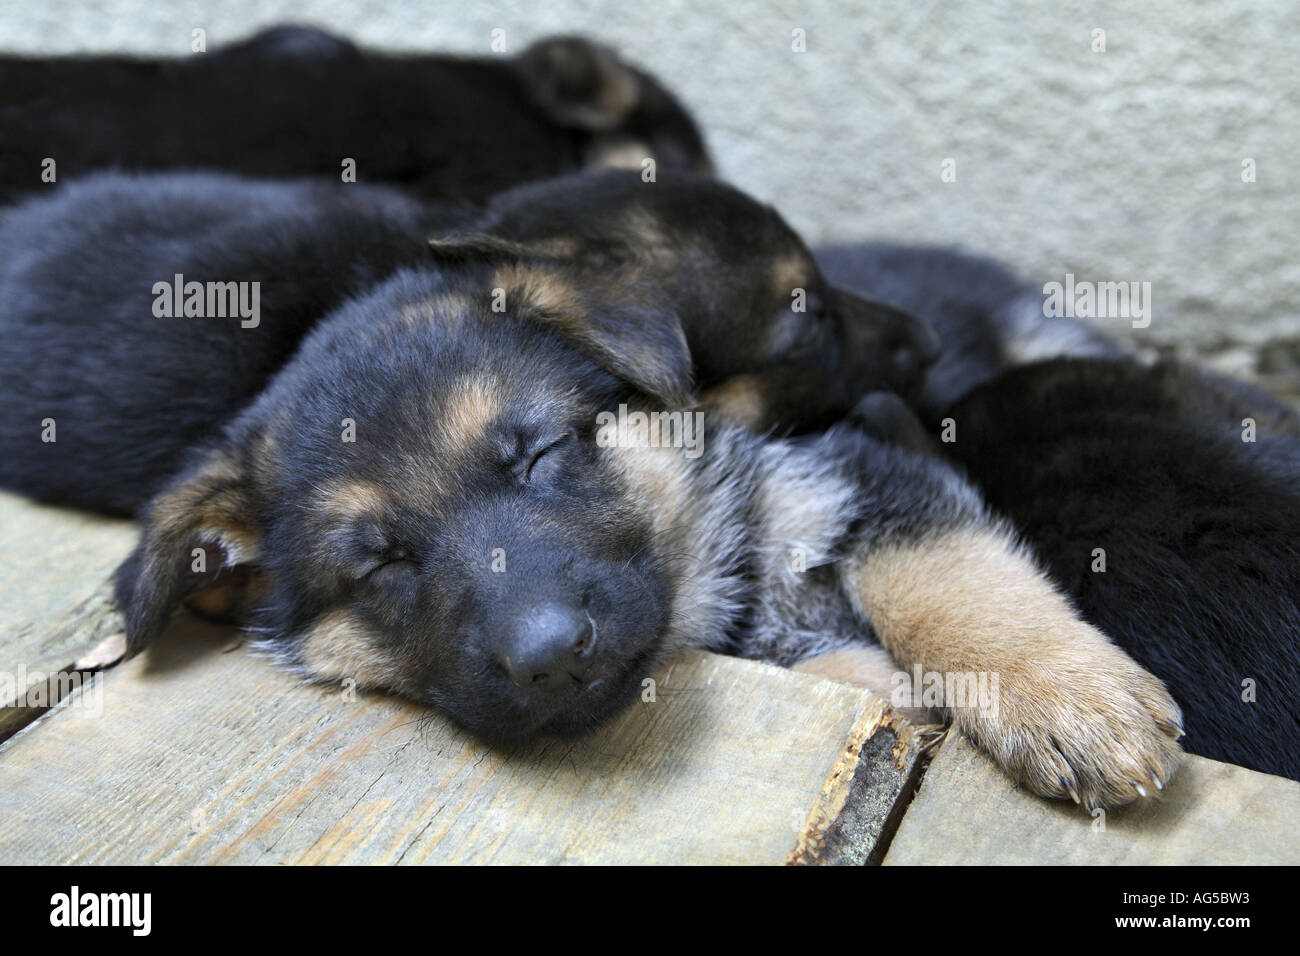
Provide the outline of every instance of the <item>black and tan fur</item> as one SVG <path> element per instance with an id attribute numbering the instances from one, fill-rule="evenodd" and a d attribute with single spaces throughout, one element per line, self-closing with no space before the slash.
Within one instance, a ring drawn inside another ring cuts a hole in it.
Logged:
<path id="1" fill-rule="evenodd" d="M 798 432 L 831 425 L 872 389 L 886 389 L 911 398 L 919 395 L 927 368 L 940 352 L 933 331 L 910 313 L 852 293 L 827 280 L 814 257 L 776 211 L 714 181 L 676 173 L 659 189 L 623 172 L 571 177 L 520 187 L 494 198 L 472 236 L 452 237 L 434 247 L 453 255 L 457 237 L 482 258 L 499 249 L 505 262 L 521 261 L 535 274 L 553 277 L 562 287 L 605 286 L 627 290 L 652 289 L 662 311 L 627 309 L 616 320 L 650 326 L 668 313 L 683 330 L 692 361 L 692 377 L 704 404 L 757 432 Z"/>
<path id="2" fill-rule="evenodd" d="M 915 391 L 934 346 L 929 330 L 906 314 L 836 290 L 823 279 L 806 247 L 775 211 L 708 177 L 664 173 L 649 183 L 632 171 L 561 178 L 504 194 L 484 213 L 415 200 L 385 187 L 304 181 L 273 182 L 210 174 L 96 175 L 0 214 L 0 316 L 5 338 L 0 354 L 0 484 L 57 502 L 128 513 L 139 507 L 176 468 L 187 448 L 208 438 L 258 394 L 322 316 L 406 266 L 480 270 L 505 309 L 523 296 L 569 333 L 600 349 L 595 329 L 630 328 L 609 363 L 655 369 L 664 353 L 676 359 L 674 380 L 657 383 L 684 404 L 694 392 L 730 382 L 705 398 L 756 430 L 804 428 L 837 419 L 869 388 Z M 255 328 L 229 318 L 159 318 L 152 313 L 154 284 L 180 274 L 188 281 L 260 282 L 261 316 Z M 449 287 L 446 302 L 407 305 L 411 319 L 458 306 Z M 40 422 L 56 421 L 58 442 L 42 443 Z"/>
<path id="3" fill-rule="evenodd" d="M 929 457 L 881 443 L 853 423 L 790 439 L 756 434 L 711 406 L 698 457 L 627 434 L 603 442 L 597 415 L 625 406 L 633 412 L 690 411 L 702 365 L 727 359 L 709 340 L 708 321 L 741 307 L 749 365 L 728 372 L 779 381 L 792 357 L 757 334 L 808 318 L 788 315 L 791 281 L 822 282 L 801 244 L 772 214 L 713 184 L 659 182 L 635 201 L 592 202 L 591 232 L 532 230 L 525 209 L 499 204 L 486 224 L 440 237 L 430 263 L 401 268 L 334 307 L 251 403 L 194 445 L 185 464 L 144 507 L 142 542 L 118 575 L 132 652 L 156 640 L 180 602 L 222 591 L 218 605 L 261 636 L 261 646 L 301 676 L 387 689 L 430 704 L 489 740 L 586 730 L 627 705 L 657 662 L 689 645 L 791 665 L 883 647 L 902 665 L 931 671 L 999 674 L 994 708 L 948 707 L 958 724 L 1034 792 L 1095 804 L 1121 803 L 1164 786 L 1178 762 L 1179 710 L 1160 685 L 1076 615 L 959 473 Z M 52 283 L 38 316 L 45 334 L 69 342 L 57 371 L 69 381 L 92 382 L 102 365 L 84 321 Z M 858 344 L 880 340 L 880 356 L 850 356 L 886 383 L 898 373 L 899 314 L 886 311 L 881 331 L 868 326 Z M 132 341 L 155 333 L 123 301 L 100 313 L 117 318 L 99 332 Z M 123 368 L 92 423 L 111 433 L 131 369 Z M 41 453 L 37 418 L 11 435 L 17 468 Z M 810 394 L 794 411 L 815 420 L 847 400 L 848 387 L 826 400 Z M 813 316 L 839 335 L 844 315 Z M 176 379 L 178 393 L 221 415 Z M 167 374 L 165 350 L 148 373 Z M 21 407 L 21 382 L 5 405 Z"/>
<path id="4" fill-rule="evenodd" d="M 669 355 L 655 369 L 610 371 L 602 355 L 619 350 L 617 339 L 582 342 L 538 315 L 493 316 L 473 290 L 480 278 L 403 273 L 317 330 L 263 396 L 147 511 L 145 540 L 121 580 L 135 649 L 157 636 L 170 608 L 199 583 L 184 568 L 194 548 L 212 547 L 229 565 L 255 567 L 267 601 L 248 624 L 264 635 L 263 646 L 303 677 L 352 680 L 426 701 L 489 739 L 586 729 L 627 704 L 655 663 L 683 647 L 696 646 L 787 664 L 879 640 L 902 665 L 940 671 L 991 671 L 1001 675 L 996 714 L 956 708 L 957 723 L 1035 792 L 1115 804 L 1161 788 L 1176 767 L 1179 712 L 1159 683 L 1078 618 L 1005 529 L 989 518 L 977 493 L 953 472 L 843 425 L 815 438 L 766 440 L 725 422 L 713 423 L 700 458 L 630 440 L 625 447 L 600 447 L 591 434 L 597 412 L 622 402 L 650 412 L 669 405 L 659 383 L 675 379 Z M 518 621 L 555 602 L 582 606 L 595 633 L 559 687 L 519 687 L 502 667 Z M 431 311 L 424 325 L 403 316 L 446 298 L 447 284 L 461 289 L 469 306 L 458 313 Z M 359 437 L 353 445 L 339 442 L 338 421 L 355 417 Z"/>
<path id="5" fill-rule="evenodd" d="M 1300 411 L 1257 387 L 1172 358 L 1144 361 L 1102 328 L 1043 314 L 1043 296 L 995 262 L 946 250 L 871 244 L 823 250 L 818 257 L 833 282 L 916 313 L 937 327 L 945 347 L 926 385 L 921 407 L 935 434 L 896 425 L 890 438 L 942 456 L 965 470 L 994 508 L 1013 522 L 1087 620 L 1167 685 L 1185 715 L 1185 747 L 1193 753 L 1300 780 Z M 938 441 L 944 419 L 951 425 L 950 441 Z"/>

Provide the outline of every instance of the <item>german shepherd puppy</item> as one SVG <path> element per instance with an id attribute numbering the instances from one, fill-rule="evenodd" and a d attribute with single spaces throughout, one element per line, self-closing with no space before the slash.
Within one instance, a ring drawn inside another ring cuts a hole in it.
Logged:
<path id="1" fill-rule="evenodd" d="M 868 392 L 880 388 L 914 400 L 920 393 L 926 370 L 939 354 L 939 342 L 929 327 L 907 312 L 846 292 L 827 281 L 807 248 L 776 211 L 708 178 L 674 174 L 661 190 L 624 171 L 571 177 L 512 189 L 492 201 L 470 235 L 451 236 L 431 244 L 437 255 L 521 262 L 549 278 L 553 292 L 616 285 L 654 289 L 654 297 L 683 330 L 692 363 L 691 378 L 704 403 L 754 431 L 788 433 L 826 427 L 849 411 Z M 662 316 L 632 312 L 609 318 L 653 328 Z"/>
<path id="2" fill-rule="evenodd" d="M 118 513 L 133 513 L 174 472 L 182 455 L 254 399 L 319 318 L 403 267 L 478 262 L 496 274 L 499 309 L 509 306 L 508 288 L 522 281 L 558 315 L 576 313 L 637 329 L 642 352 L 625 351 L 616 360 L 652 368 L 659 352 L 678 355 L 688 371 L 668 388 L 684 404 L 693 389 L 729 384 L 712 392 L 710 402 L 756 429 L 822 426 L 849 410 L 867 388 L 914 392 L 937 345 L 925 326 L 903 313 L 836 291 L 822 279 L 806 247 L 774 211 L 705 176 L 665 174 L 649 184 L 634 172 L 611 171 L 556 180 L 500 196 L 482 217 L 360 184 L 258 182 L 217 175 L 94 176 L 0 215 L 0 319 L 7 341 L 0 353 L 0 484 L 49 500 Z M 55 441 L 40 441 L 41 422 L 49 419 Z M 244 293 L 247 316 L 238 315 L 237 293 Z M 762 371 L 761 384 L 736 377 Z"/>
<path id="3" fill-rule="evenodd" d="M 1300 780 L 1300 469 L 1300 413 L 1254 386 L 1176 361 L 1141 362 L 1102 332 L 1066 318 L 1044 318 L 1041 294 L 993 262 L 944 250 L 866 245 L 823 251 L 818 257 L 832 280 L 916 313 L 938 327 L 945 348 L 926 387 L 923 409 L 933 426 L 948 418 L 956 440 L 930 446 L 967 471 L 996 511 L 1009 517 L 1088 620 L 1164 681 L 1184 709 L 1188 751 Z"/>
<path id="4" fill-rule="evenodd" d="M 641 163 L 651 157 L 660 166 L 708 171 L 707 151 L 692 118 L 654 78 L 622 62 L 611 50 L 582 39 L 565 37 L 541 41 L 515 56 L 392 55 L 363 50 L 344 39 L 307 27 L 278 27 L 210 53 L 159 59 L 108 56 L 37 58 L 0 56 L 0 202 L 48 188 L 51 159 L 59 182 L 102 170 L 213 170 L 257 176 L 320 176 L 339 181 L 345 160 L 353 160 L 358 182 L 394 184 L 421 198 L 477 204 L 509 186 L 584 168 Z"/>
<path id="5" fill-rule="evenodd" d="M 1180 714 L 1160 683 L 1077 616 L 969 484 L 946 464 L 880 443 L 849 424 L 801 438 L 765 439 L 717 414 L 693 409 L 690 322 L 748 309 L 750 336 L 784 343 L 794 280 L 832 304 L 814 321 L 844 325 L 806 250 L 771 212 L 710 181 L 643 183 L 644 201 L 628 205 L 602 180 L 590 231 L 532 237 L 527 215 L 504 204 L 491 212 L 500 233 L 460 233 L 433 243 L 433 262 L 401 268 L 323 317 L 255 399 L 198 444 L 143 510 L 142 541 L 117 578 L 132 653 L 156 640 L 183 599 L 237 616 L 283 664 L 310 680 L 350 680 L 424 701 L 490 740 L 586 730 L 629 703 L 656 662 L 689 645 L 822 670 L 866 670 L 887 657 L 940 683 L 940 706 L 1013 776 L 1038 793 L 1096 804 L 1122 803 L 1162 788 L 1177 766 Z M 42 454 L 66 455 L 71 500 L 96 501 L 96 455 L 117 456 L 110 471 L 120 483 L 135 444 L 160 443 L 187 415 L 217 422 L 227 410 L 192 381 L 194 354 L 249 332 L 238 319 L 157 316 L 150 280 L 198 262 L 182 233 L 154 239 L 130 203 L 81 204 L 72 190 L 7 219 L 4 330 L 7 481 L 23 485 Z M 53 265 L 16 251 L 19 238 L 98 279 L 62 286 Z M 257 380 L 257 357 L 225 346 L 229 377 Z M 141 378 L 161 380 L 168 407 L 149 407 L 132 395 Z M 706 282 L 705 269 L 750 268 L 746 280 Z M 90 428 L 124 446 L 76 447 Z M 185 336 L 150 345 L 169 323 L 191 331 Z M 586 241 L 602 251 L 597 269 L 580 263 Z M 58 423 L 57 441 L 41 442 L 42 414 Z M 121 184 L 104 179 L 84 185 L 87 196 Z M 33 341 L 58 358 L 32 359 Z M 892 352 L 879 366 L 896 374 Z"/>

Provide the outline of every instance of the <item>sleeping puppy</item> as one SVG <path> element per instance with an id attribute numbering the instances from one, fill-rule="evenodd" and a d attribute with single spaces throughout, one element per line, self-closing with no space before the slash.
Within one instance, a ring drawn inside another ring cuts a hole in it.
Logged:
<path id="1" fill-rule="evenodd" d="M 236 619 L 261 636 L 263 647 L 300 676 L 390 690 L 430 704 L 489 740 L 586 730 L 632 702 L 654 665 L 687 645 L 822 670 L 878 665 L 890 656 L 940 689 L 932 702 L 1034 792 L 1094 804 L 1119 804 L 1164 787 L 1178 762 L 1179 711 L 1158 682 L 1078 617 L 967 483 L 945 463 L 880 444 L 853 426 L 786 440 L 759 437 L 720 414 L 694 410 L 690 322 L 714 312 L 678 308 L 709 289 L 691 270 L 744 259 L 753 272 L 734 308 L 750 309 L 756 330 L 780 328 L 791 305 L 789 264 L 806 251 L 773 214 L 725 188 L 684 182 L 679 222 L 665 182 L 642 184 L 654 201 L 605 208 L 592 227 L 615 234 L 649 215 L 667 218 L 672 243 L 646 245 L 643 227 L 573 280 L 582 239 L 458 230 L 433 243 L 433 261 L 405 267 L 349 297 L 323 318 L 245 410 L 224 409 L 193 376 L 198 337 L 156 340 L 168 322 L 229 339 L 220 373 L 245 383 L 256 379 L 258 340 L 235 318 L 159 316 L 134 281 L 60 285 L 55 279 L 72 261 L 139 279 L 221 260 L 219 242 L 198 258 L 185 229 L 153 239 L 134 206 L 88 202 L 65 212 L 95 215 L 79 248 L 66 220 L 25 209 L 10 247 L 63 248 L 60 268 L 19 256 L 8 273 L 1 350 L 16 373 L 4 375 L 8 480 L 22 482 L 42 449 L 69 439 L 67 497 L 92 502 L 102 481 L 83 435 L 117 435 L 97 448 L 123 478 L 139 445 L 165 445 L 177 420 L 225 421 L 197 443 L 143 510 L 142 540 L 117 577 L 132 652 L 154 642 L 181 601 Z M 163 383 L 164 408 L 138 403 L 139 378 Z M 110 389 L 102 381 L 109 342 L 122 358 Z M 32 342 L 57 345 L 57 363 L 31 360 Z M 39 443 L 42 415 L 61 421 L 56 442 Z M 302 237 L 270 214 L 261 235 Z M 506 233 L 512 213 L 507 202 L 484 224 Z M 731 251 L 728 223 L 741 226 L 746 259 Z M 796 280 L 820 292 L 810 257 Z M 165 201 L 146 218 L 166 233 Z M 757 351 L 768 366 L 783 367 L 790 356 Z"/>
<path id="2" fill-rule="evenodd" d="M 1043 317 L 1042 296 L 995 263 L 951 252 L 874 244 L 820 251 L 817 257 L 834 281 L 915 312 L 938 327 L 945 347 L 926 388 L 923 411 L 933 425 L 950 420 L 956 441 L 939 442 L 901 421 L 898 408 L 888 403 L 866 416 L 871 432 L 915 449 L 929 448 L 964 468 L 996 510 L 1011 519 L 1085 617 L 1166 683 L 1186 715 L 1186 748 L 1197 754 L 1300 780 L 1300 427 L 1297 411 L 1252 385 L 1177 361 L 1140 362 L 1100 331 L 1068 319 Z"/>
<path id="3" fill-rule="evenodd" d="M 246 622 L 275 657 L 300 676 L 390 690 L 431 705 L 490 741 L 586 731 L 634 701 L 653 666 L 683 647 L 697 646 L 791 665 L 821 655 L 874 656 L 873 636 L 906 668 L 939 675 L 950 695 L 935 701 L 1015 778 L 1039 793 L 1095 804 L 1122 803 L 1164 787 L 1178 762 L 1179 711 L 1158 682 L 1074 614 L 1004 527 L 989 518 L 978 495 L 950 468 L 839 427 L 817 437 L 769 440 L 689 409 L 690 358 L 685 349 L 647 348 L 645 329 L 573 300 L 560 312 L 544 286 L 502 274 L 497 264 L 467 260 L 462 266 L 404 270 L 323 321 L 255 403 L 221 432 L 145 509 L 142 542 L 118 578 L 132 652 L 157 639 L 175 606 L 191 592 L 216 585 L 253 591 Z M 504 314 L 490 308 L 499 287 L 512 305 Z"/>
<path id="4" fill-rule="evenodd" d="M 626 354 L 621 361 L 651 364 L 658 353 L 703 357 L 688 369 L 686 386 L 706 389 L 731 379 L 711 400 L 755 429 L 810 427 L 841 416 L 869 387 L 914 392 L 935 346 L 927 328 L 905 314 L 838 292 L 822 279 L 807 249 L 776 212 L 705 176 L 665 174 L 649 184 L 632 172 L 610 171 L 552 181 L 500 197 L 482 218 L 379 188 L 355 184 L 261 182 L 209 174 L 98 175 L 0 214 L 0 484 L 48 500 L 119 513 L 133 513 L 176 468 L 181 455 L 252 401 L 318 320 L 350 297 L 362 294 L 401 267 L 434 261 L 450 268 L 476 262 L 496 275 L 499 310 L 510 307 L 505 288 L 522 283 L 559 315 L 577 311 L 605 323 L 638 326 L 644 354 Z M 761 372 L 761 383 L 736 378 Z"/>
<path id="5" fill-rule="evenodd" d="M 509 186 L 583 168 L 657 161 L 658 166 L 708 171 L 705 146 L 690 116 L 653 77 L 626 64 L 609 49 L 579 38 L 545 39 L 513 57 L 373 53 L 317 29 L 287 26 L 263 31 L 242 42 L 206 53 L 151 59 L 118 56 L 0 57 L 0 203 L 48 187 L 49 159 L 60 182 L 101 170 L 215 170 L 258 176 L 315 176 L 340 181 L 346 159 L 355 161 L 356 181 L 392 184 L 422 198 L 474 204 Z"/>
<path id="6" fill-rule="evenodd" d="M 796 432 L 826 427 L 849 411 L 867 392 L 882 388 L 915 400 L 940 347 L 930 327 L 906 312 L 848 292 L 827 281 L 806 247 L 776 211 L 708 178 L 676 174 L 661 189 L 627 173 L 574 176 L 517 188 L 493 199 L 472 235 L 450 237 L 432 244 L 439 255 L 522 262 L 563 286 L 651 285 L 681 326 L 692 361 L 692 377 L 703 403 L 756 432 Z M 648 317 L 628 313 L 627 321 L 646 322 Z"/>
<path id="7" fill-rule="evenodd" d="M 251 401 L 319 319 L 351 296 L 361 294 L 399 268 L 428 261 L 422 236 L 468 221 L 462 211 L 422 204 L 388 189 L 357 184 L 253 182 L 212 175 L 131 176 L 102 173 L 0 214 L 0 484 L 44 500 L 131 515 L 175 471 L 183 454 Z"/>

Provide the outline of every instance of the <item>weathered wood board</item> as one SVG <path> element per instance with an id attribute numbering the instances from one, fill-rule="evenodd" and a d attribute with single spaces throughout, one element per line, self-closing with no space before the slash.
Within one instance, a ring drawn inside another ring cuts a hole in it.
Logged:
<path id="1" fill-rule="evenodd" d="M 383 695 L 345 695 L 340 688 L 301 685 L 243 649 L 230 650 L 231 632 L 182 617 L 159 647 L 102 675 L 102 712 L 94 714 L 94 691 L 73 694 L 0 748 L 0 863 L 734 863 L 853 862 L 871 853 L 873 817 L 882 824 L 914 764 L 882 701 L 862 689 L 747 661 L 693 653 L 659 675 L 655 702 L 640 702 L 600 733 L 575 741 L 543 741 L 504 752 L 487 749 L 429 711 Z M 880 733 L 874 748 L 901 752 L 876 766 L 876 780 L 858 772 L 857 753 Z"/>
<path id="2" fill-rule="evenodd" d="M 32 662 L 54 654 L 60 665 L 76 658 L 76 653 L 64 660 L 72 648 L 48 643 L 80 606 L 100 592 L 121 560 L 129 553 L 137 534 L 135 523 L 38 504 L 8 493 L 0 492 L 0 668 L 11 670 L 20 662 Z"/>
<path id="3" fill-rule="evenodd" d="M 238 636 L 182 614 L 158 650 L 111 670 L 52 709 L 0 707 L 0 738 L 25 726 L 0 749 L 0 863 L 101 862 L 421 862 L 864 863 L 940 863 L 1300 863 L 1300 784 L 1190 757 L 1163 802 L 1112 811 L 1097 822 L 1072 804 L 1043 801 L 1017 789 L 959 737 L 946 740 L 913 804 L 907 803 L 924 767 L 914 730 L 863 689 L 734 659 L 694 654 L 660 674 L 656 701 L 638 704 L 601 733 L 582 740 L 541 742 L 503 753 L 484 747 L 430 712 L 391 698 L 302 685 L 238 648 Z M 0 492 L 0 672 L 64 670 L 122 627 L 107 590 L 108 577 L 135 540 L 134 525 L 33 504 Z"/>
<path id="4" fill-rule="evenodd" d="M 0 690 L 0 739 L 31 720 L 40 709 L 16 706 L 34 677 L 66 669 L 110 635 L 121 630 L 121 619 L 111 603 L 110 575 L 134 544 L 136 529 L 130 521 L 106 518 L 34 503 L 0 491 L 0 670 L 6 677 Z"/>
<path id="5" fill-rule="evenodd" d="M 951 735 L 933 760 L 884 860 L 886 865 L 935 864 L 1300 864 L 1300 783 L 1189 755 L 1163 798 L 1109 811 L 1095 819 L 1072 803 L 1042 800 L 1016 787 L 966 741 Z"/>

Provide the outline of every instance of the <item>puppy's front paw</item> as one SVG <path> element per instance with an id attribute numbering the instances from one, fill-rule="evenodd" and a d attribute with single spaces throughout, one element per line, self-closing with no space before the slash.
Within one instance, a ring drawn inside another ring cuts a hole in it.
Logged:
<path id="1" fill-rule="evenodd" d="M 1032 658 L 1019 662 L 999 674 L 996 707 L 981 710 L 960 710 L 955 714 L 958 726 L 994 757 L 1015 780 L 1042 796 L 1072 799 L 1089 807 L 1121 805 L 1140 797 L 1155 796 L 1167 786 L 1183 755 L 1177 740 L 1183 733 L 1180 709 L 1157 679 L 1088 625 L 1078 622 L 1077 630 L 1045 653 L 1041 644 Z"/>

